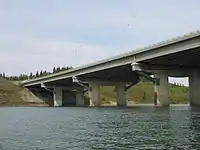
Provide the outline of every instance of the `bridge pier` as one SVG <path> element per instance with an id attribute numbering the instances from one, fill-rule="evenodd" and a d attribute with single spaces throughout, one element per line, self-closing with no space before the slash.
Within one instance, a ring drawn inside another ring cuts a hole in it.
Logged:
<path id="1" fill-rule="evenodd" d="M 156 80 L 156 85 L 155 83 L 154 91 L 157 97 L 157 104 L 160 106 L 168 106 L 170 105 L 169 92 L 168 76 L 166 73 L 156 73 L 154 76 Z"/>
<path id="2" fill-rule="evenodd" d="M 76 106 L 84 106 L 84 95 L 83 91 L 77 90 L 76 93 Z"/>
<path id="3" fill-rule="evenodd" d="M 116 84 L 117 99 L 117 106 L 122 106 L 122 107 L 127 105 L 126 100 L 126 94 L 125 87 L 123 83 L 118 83 L 120 84 Z"/>
<path id="4" fill-rule="evenodd" d="M 60 106 L 62 106 L 63 96 L 63 92 L 61 87 L 54 87 L 53 95 L 54 105 L 55 107 Z"/>
<path id="5" fill-rule="evenodd" d="M 193 106 L 200 106 L 200 72 L 195 71 L 197 72 L 193 72 L 191 76 L 190 74 L 189 81 L 189 93 L 190 105 Z"/>
<path id="6" fill-rule="evenodd" d="M 90 83 L 89 95 L 90 97 L 90 106 L 94 106 L 97 107 L 101 106 L 100 91 L 100 85 L 97 83 Z"/>

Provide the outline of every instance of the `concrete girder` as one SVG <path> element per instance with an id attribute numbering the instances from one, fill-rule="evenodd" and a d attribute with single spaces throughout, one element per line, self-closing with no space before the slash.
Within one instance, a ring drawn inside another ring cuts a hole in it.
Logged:
<path id="1" fill-rule="evenodd" d="M 168 76 L 173 77 L 188 77 L 191 73 L 192 72 L 200 68 L 194 68 L 179 66 L 168 66 L 156 65 L 152 65 L 140 63 L 135 63 L 135 62 L 131 64 L 132 66 L 132 70 L 134 71 L 147 72 L 148 74 L 152 74 L 152 75 L 156 73 L 154 72 L 160 73 L 158 72 L 168 74 Z"/>

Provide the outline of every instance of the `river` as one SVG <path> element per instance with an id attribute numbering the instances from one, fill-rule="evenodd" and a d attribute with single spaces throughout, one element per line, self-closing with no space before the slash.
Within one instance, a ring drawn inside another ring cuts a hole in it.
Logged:
<path id="1" fill-rule="evenodd" d="M 0 150 L 57 150 L 81 150 L 102 149 L 135 150 L 142 149 L 140 150 L 151 149 L 169 149 L 167 150 L 180 149 L 191 150 L 200 148 L 200 109 L 187 106 L 172 106 L 169 108 L 155 108 L 151 106 L 145 106 L 141 107 L 121 108 L 108 107 L 98 108 L 89 108 L 67 107 L 60 108 L 40 107 L 0 107 Z"/>

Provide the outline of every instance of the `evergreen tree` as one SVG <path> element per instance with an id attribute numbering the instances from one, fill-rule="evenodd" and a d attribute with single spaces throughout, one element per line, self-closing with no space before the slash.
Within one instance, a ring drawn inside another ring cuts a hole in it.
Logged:
<path id="1" fill-rule="evenodd" d="M 46 71 L 41 70 L 40 72 L 37 71 L 35 75 L 34 75 L 31 71 L 29 75 L 25 74 L 21 74 L 18 76 L 5 76 L 7 75 L 3 72 L 4 73 L 0 73 L 0 78 L 2 78 L 8 80 L 17 81 L 21 80 L 20 81 L 28 79 L 32 79 L 38 77 L 45 76 L 49 75 L 53 73 L 57 73 L 65 70 L 72 69 L 72 67 L 68 67 L 69 66 L 65 67 L 53 67 L 53 72 L 48 72 L 45 70 Z M 181 84 L 180 86 L 182 86 Z"/>
<path id="2" fill-rule="evenodd" d="M 57 68 L 53 67 L 53 73 L 56 73 L 56 69 Z"/>
<path id="3" fill-rule="evenodd" d="M 10 78 L 12 79 L 10 80 L 19 81 L 19 77 L 18 76 L 14 76 Z"/>
<path id="4" fill-rule="evenodd" d="M 49 75 L 48 74 L 46 70 L 43 72 L 43 76 Z"/>
<path id="5" fill-rule="evenodd" d="M 33 73 L 31 72 L 29 76 L 29 79 L 32 79 L 33 77 Z"/>
<path id="6" fill-rule="evenodd" d="M 19 79 L 21 82 L 23 80 L 23 76 L 24 75 L 20 74 Z"/>
<path id="7" fill-rule="evenodd" d="M 72 69 L 74 68 L 72 67 L 67 67 L 67 70 Z"/>
<path id="8" fill-rule="evenodd" d="M 36 75 L 36 78 L 39 77 L 39 74 L 37 70 L 35 77 Z"/>
<path id="9" fill-rule="evenodd" d="M 30 77 L 26 74 L 24 75 L 26 76 L 24 76 L 26 80 Z"/>
<path id="10" fill-rule="evenodd" d="M 60 67 L 57 67 L 56 72 L 57 73 L 61 71 Z"/>
<path id="11" fill-rule="evenodd" d="M 40 77 L 43 76 L 43 71 L 41 70 L 39 75 Z"/>
<path id="12" fill-rule="evenodd" d="M 61 70 L 62 71 L 67 70 L 67 68 L 66 67 L 62 67 Z"/>
<path id="13" fill-rule="evenodd" d="M 3 73 L 2 76 L 3 79 L 7 78 L 6 77 L 5 73 Z"/>

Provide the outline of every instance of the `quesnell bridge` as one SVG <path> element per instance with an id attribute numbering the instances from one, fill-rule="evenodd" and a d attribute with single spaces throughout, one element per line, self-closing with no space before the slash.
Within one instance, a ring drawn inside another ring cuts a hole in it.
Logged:
<path id="1" fill-rule="evenodd" d="M 189 97 L 191 105 L 200 105 L 200 31 L 196 31 L 188 34 L 155 44 L 149 46 L 100 61 L 65 71 L 58 73 L 34 79 L 23 81 L 23 86 L 33 89 L 44 89 L 52 92 L 52 97 L 54 106 L 61 106 L 69 99 L 74 99 L 76 105 L 81 106 L 85 105 L 84 96 L 84 91 L 89 91 L 90 105 L 97 106 L 101 106 L 100 91 L 100 85 L 111 85 L 116 86 L 117 98 L 117 106 L 126 106 L 126 90 L 139 82 L 141 76 L 145 77 L 152 81 L 155 85 L 156 100 L 160 106 L 170 106 L 168 82 L 168 77 L 189 77 Z"/>

